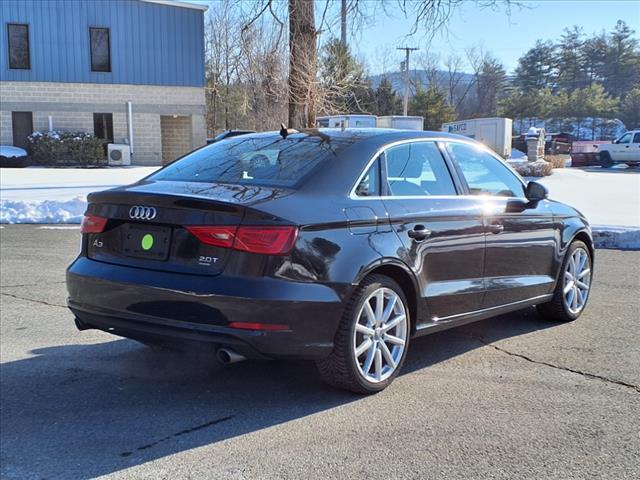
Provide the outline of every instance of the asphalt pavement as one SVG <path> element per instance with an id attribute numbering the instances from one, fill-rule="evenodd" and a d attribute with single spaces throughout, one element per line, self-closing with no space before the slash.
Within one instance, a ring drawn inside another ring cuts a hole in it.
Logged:
<path id="1" fill-rule="evenodd" d="M 597 250 L 594 288 L 586 311 L 577 322 L 558 325 L 540 320 L 533 308 L 414 340 L 403 372 L 390 388 L 374 396 L 361 397 L 323 386 L 311 362 L 244 362 L 227 366 L 218 365 L 211 355 L 153 351 L 135 342 L 95 331 L 77 332 L 65 303 L 64 270 L 78 251 L 79 230 L 28 226 L 4 226 L 0 231 L 0 476 L 4 479 L 138 478 L 295 479 L 330 478 L 405 479 L 453 478 L 640 479 L 640 251 Z"/>

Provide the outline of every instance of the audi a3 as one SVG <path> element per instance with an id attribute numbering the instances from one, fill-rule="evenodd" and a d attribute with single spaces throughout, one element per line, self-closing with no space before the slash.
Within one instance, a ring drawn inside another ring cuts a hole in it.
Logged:
<path id="1" fill-rule="evenodd" d="M 590 227 L 583 215 L 567 205 L 548 199 L 546 188 L 535 182 L 525 183 L 502 159 L 482 145 L 468 138 L 443 133 L 372 129 L 286 131 L 248 134 L 198 149 L 132 185 L 91 194 L 82 226 L 82 248 L 67 272 L 68 302 L 79 330 L 98 329 L 155 346 L 210 349 L 224 362 L 252 359 L 315 359 L 320 375 L 328 384 L 361 393 L 372 393 L 387 387 L 400 372 L 412 338 L 532 306 L 548 320 L 563 322 L 575 320 L 585 308 L 591 286 L 594 251 Z"/>

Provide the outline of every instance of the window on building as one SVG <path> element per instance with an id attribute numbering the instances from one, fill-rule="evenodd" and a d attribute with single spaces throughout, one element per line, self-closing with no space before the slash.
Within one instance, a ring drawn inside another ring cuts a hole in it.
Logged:
<path id="1" fill-rule="evenodd" d="M 8 36 L 8 43 L 9 65 L 10 69 L 30 69 L 30 56 L 29 33 L 29 29 L 27 24 L 7 24 Z"/>
<path id="2" fill-rule="evenodd" d="M 95 72 L 111 72 L 110 46 L 110 33 L 108 28 L 101 28 L 91 27 L 90 30 L 91 70 Z"/>

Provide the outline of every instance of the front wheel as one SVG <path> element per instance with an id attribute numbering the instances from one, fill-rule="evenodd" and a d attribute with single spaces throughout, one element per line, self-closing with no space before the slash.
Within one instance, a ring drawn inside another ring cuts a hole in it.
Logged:
<path id="1" fill-rule="evenodd" d="M 565 256 L 557 284 L 551 301 L 537 306 L 538 312 L 545 318 L 555 321 L 567 322 L 577 319 L 585 308 L 590 292 L 592 276 L 592 261 L 590 251 L 584 242 L 575 239 L 570 246 Z"/>
<path id="2" fill-rule="evenodd" d="M 410 330 L 409 310 L 405 294 L 397 283 L 386 276 L 374 274 L 367 277 L 357 288 L 347 306 L 334 340 L 334 348 L 328 357 L 317 362 L 320 375 L 325 382 L 333 386 L 358 393 L 367 394 L 378 392 L 387 387 L 398 374 L 404 363 L 409 342 Z"/>
<path id="3" fill-rule="evenodd" d="M 614 163 L 609 153 L 607 152 L 602 152 L 600 155 L 600 163 L 602 168 L 610 168 L 612 167 Z"/>

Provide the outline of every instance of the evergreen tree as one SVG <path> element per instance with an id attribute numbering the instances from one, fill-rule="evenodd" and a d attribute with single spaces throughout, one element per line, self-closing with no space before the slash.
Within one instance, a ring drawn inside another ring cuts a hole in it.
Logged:
<path id="1" fill-rule="evenodd" d="M 600 125 L 601 120 L 613 117 L 618 104 L 616 100 L 608 95 L 602 85 L 598 84 L 594 84 L 589 87 L 575 90 L 569 95 L 568 102 L 569 109 L 566 113 L 577 120 L 579 128 L 585 125 L 585 121 L 588 121 L 588 126 L 591 130 L 591 139 L 594 140 L 596 136 L 596 130 Z"/>
<path id="2" fill-rule="evenodd" d="M 375 108 L 374 113 L 379 116 L 393 115 L 399 113 L 401 110 L 401 100 L 394 91 L 391 83 L 386 75 L 382 77 L 374 95 L 375 101 Z"/>
<path id="3" fill-rule="evenodd" d="M 631 90 L 620 103 L 618 116 L 628 130 L 640 128 L 640 85 Z"/>
<path id="4" fill-rule="evenodd" d="M 442 124 L 455 120 L 456 116 L 454 109 L 446 101 L 447 94 L 435 85 L 430 85 L 425 91 L 418 83 L 415 94 L 408 104 L 409 115 L 423 116 L 424 120 L 424 130 L 440 131 Z"/>
<path id="5" fill-rule="evenodd" d="M 582 47 L 585 65 L 586 87 L 594 83 L 604 83 L 606 76 L 606 71 L 608 59 L 608 40 L 606 35 L 603 31 L 603 33 L 596 35 L 585 40 Z"/>
<path id="6" fill-rule="evenodd" d="M 634 37 L 635 31 L 628 27 L 625 22 L 619 20 L 611 34 L 608 43 L 606 78 L 604 84 L 607 91 L 617 97 L 623 98 L 632 88 L 640 84 L 640 52 L 638 40 Z"/>
<path id="7" fill-rule="evenodd" d="M 555 63 L 558 67 L 557 84 L 558 88 L 571 91 L 577 88 L 581 88 L 587 85 L 587 78 L 585 60 L 585 43 L 583 39 L 583 33 L 581 27 L 575 26 L 571 29 L 565 29 L 557 49 L 557 54 Z"/>
<path id="8" fill-rule="evenodd" d="M 554 89 L 556 85 L 557 72 L 556 61 L 556 48 L 553 43 L 549 41 L 545 42 L 538 40 L 535 46 L 519 59 L 519 63 L 515 71 L 515 76 L 514 83 L 523 93 L 527 93 L 547 87 Z"/>
<path id="9" fill-rule="evenodd" d="M 507 81 L 506 72 L 502 64 L 495 58 L 487 55 L 483 60 L 477 76 L 477 81 L 476 85 L 477 91 L 477 100 L 476 117 L 490 117 L 497 115 L 498 100 L 504 97 Z"/>
<path id="10" fill-rule="evenodd" d="M 372 102 L 370 96 L 370 85 L 365 79 L 365 74 L 363 65 L 355 59 L 347 47 L 337 39 L 330 39 L 323 48 L 320 57 L 319 74 L 321 97 L 320 107 L 323 112 L 328 114 L 358 112 L 368 112 L 372 107 Z"/>

